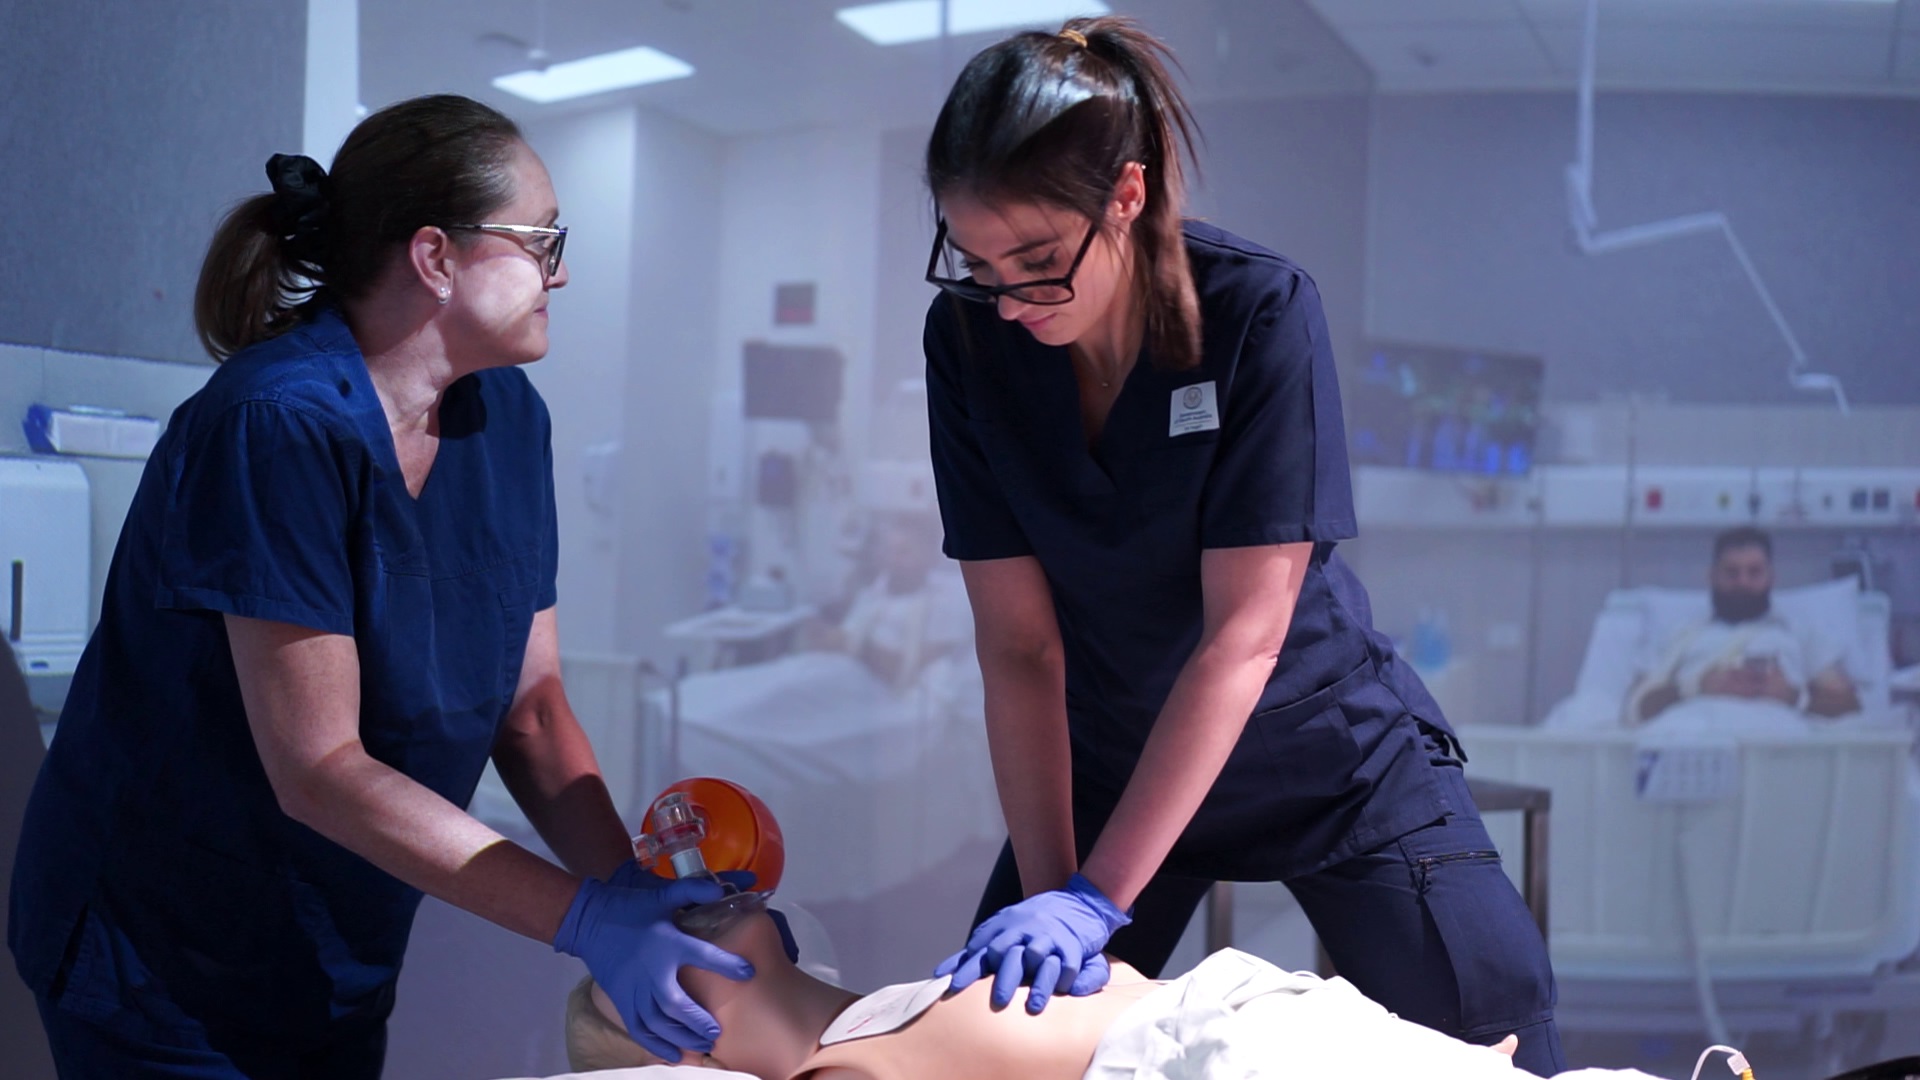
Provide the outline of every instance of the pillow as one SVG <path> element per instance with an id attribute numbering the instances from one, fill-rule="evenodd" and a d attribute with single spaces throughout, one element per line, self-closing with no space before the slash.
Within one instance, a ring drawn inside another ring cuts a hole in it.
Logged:
<path id="1" fill-rule="evenodd" d="M 1773 590 L 1772 607 L 1797 630 L 1810 629 L 1842 654 L 1847 669 L 1856 680 L 1878 669 L 1870 660 L 1869 650 L 1878 644 L 1862 641 L 1859 610 L 1861 594 L 1854 578 L 1844 578 L 1803 586 Z M 1656 657 L 1685 626 L 1708 617 L 1711 609 L 1708 591 L 1649 587 L 1634 590 L 1646 610 L 1640 640 L 1640 656 Z"/>

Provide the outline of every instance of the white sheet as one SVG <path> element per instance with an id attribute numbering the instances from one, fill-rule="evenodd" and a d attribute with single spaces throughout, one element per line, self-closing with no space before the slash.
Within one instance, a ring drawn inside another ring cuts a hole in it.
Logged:
<path id="1" fill-rule="evenodd" d="M 1187 975 L 1168 983 L 1120 1015 L 1100 1043 L 1084 1080 L 1259 1080 L 1269 1078 L 1346 1080 L 1351 1077 L 1419 1077 L 1423 1080 L 1523 1079 L 1530 1076 L 1497 1051 L 1463 1042 L 1397 1018 L 1363 996 L 1345 979 L 1323 980 L 1313 974 L 1292 974 L 1235 949 L 1215 953 Z M 1563 1077 L 1651 1077 L 1633 1070 L 1583 1070 Z"/>

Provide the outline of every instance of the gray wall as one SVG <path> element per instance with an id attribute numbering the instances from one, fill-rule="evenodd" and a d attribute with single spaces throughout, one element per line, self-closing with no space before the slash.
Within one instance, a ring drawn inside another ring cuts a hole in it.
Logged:
<path id="1" fill-rule="evenodd" d="M 661 656 L 661 626 L 699 610 L 704 598 L 705 532 L 697 523 L 707 502 L 704 469 L 714 372 L 712 357 L 724 353 L 713 316 L 720 308 L 720 247 L 724 146 L 721 141 L 679 122 L 643 109 L 636 116 L 629 357 L 623 411 L 625 430 L 617 547 L 620 559 L 615 640 L 620 650 L 646 656 Z"/>
<path id="2" fill-rule="evenodd" d="M 7 0 L 0 10 L 0 158 L 4 164 L 7 197 L 0 201 L 0 342 L 157 359 L 205 360 L 191 325 L 191 300 L 198 264 L 219 213 L 238 197 L 265 188 L 263 164 L 272 151 L 298 151 L 302 139 L 306 19 L 305 0 L 195 0 L 171 5 L 133 2 L 41 3 Z"/>
<path id="3" fill-rule="evenodd" d="M 1369 329 L 1379 336 L 1540 354 L 1546 358 L 1548 399 L 1585 400 L 1616 392 L 1664 393 L 1677 402 L 1758 403 L 1818 402 L 1786 386 L 1788 354 L 1723 239 L 1706 235 L 1603 256 L 1582 256 L 1572 246 L 1561 179 L 1574 147 L 1574 98 L 1555 94 L 1383 96 L 1374 103 L 1368 251 Z M 1715 210 L 1725 211 L 1817 368 L 1837 374 L 1858 402 L 1920 404 L 1920 123 L 1920 100 L 1602 93 L 1596 105 L 1595 202 L 1602 229 Z"/>
<path id="4" fill-rule="evenodd" d="M 1344 365 L 1359 355 L 1363 327 L 1368 166 L 1368 98 L 1357 96 L 1210 103 L 1198 107 L 1195 113 L 1205 136 L 1200 174 L 1192 197 L 1192 213 L 1288 257 L 1305 269 L 1319 286 L 1336 354 Z"/>

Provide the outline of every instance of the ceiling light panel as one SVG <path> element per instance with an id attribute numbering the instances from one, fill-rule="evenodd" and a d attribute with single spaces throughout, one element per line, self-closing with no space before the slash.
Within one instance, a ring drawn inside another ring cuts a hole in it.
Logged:
<path id="1" fill-rule="evenodd" d="M 495 87 L 530 101 L 544 104 L 690 76 L 696 70 L 688 63 L 651 47 L 641 46 L 550 65 L 544 70 L 527 70 L 501 76 L 492 80 Z"/>
<path id="2" fill-rule="evenodd" d="M 1036 26 L 1056 26 L 1069 18 L 1098 16 L 1110 13 L 1110 6 L 1097 0 L 950 0 L 948 32 L 954 36 Z M 842 23 L 877 45 L 895 45 L 936 39 L 941 36 L 941 0 L 890 0 L 839 9 L 834 15 Z"/>

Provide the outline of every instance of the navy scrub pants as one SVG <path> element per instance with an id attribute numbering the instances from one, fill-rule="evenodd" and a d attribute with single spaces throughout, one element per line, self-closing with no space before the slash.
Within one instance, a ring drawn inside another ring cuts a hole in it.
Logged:
<path id="1" fill-rule="evenodd" d="M 63 1080 L 379 1080 L 387 1044 L 385 1023 L 369 1024 L 323 1047 L 304 1053 L 290 1053 L 281 1041 L 263 1037 L 251 1040 L 212 1037 L 198 1025 L 171 1027 L 156 1025 L 127 1011 L 102 1019 L 80 1015 L 40 996 L 37 1000 L 58 1076 Z"/>
<path id="2" fill-rule="evenodd" d="M 1400 1017 L 1472 1043 L 1490 1045 L 1513 1033 L 1520 1037 L 1515 1065 L 1544 1077 L 1566 1070 L 1553 1017 L 1555 988 L 1545 945 L 1533 917 L 1509 878 L 1455 767 L 1440 766 L 1458 790 L 1455 805 L 1468 808 L 1330 867 L 1284 882 L 1307 914 L 1336 970 L 1367 996 Z M 1115 934 L 1106 951 L 1157 978 L 1212 881 L 1164 874 L 1154 877 L 1135 903 L 1133 922 Z M 982 900 L 975 924 L 1023 896 L 1010 844 L 1003 848 Z"/>

